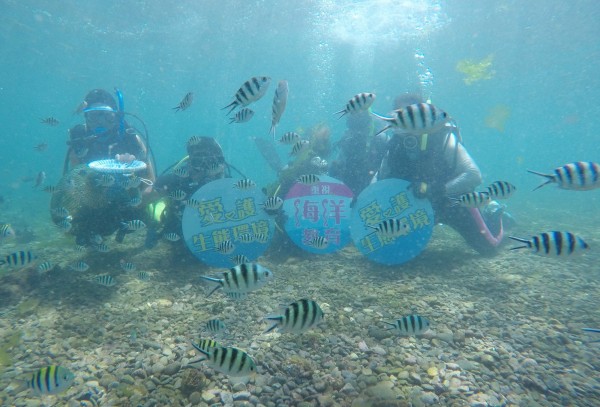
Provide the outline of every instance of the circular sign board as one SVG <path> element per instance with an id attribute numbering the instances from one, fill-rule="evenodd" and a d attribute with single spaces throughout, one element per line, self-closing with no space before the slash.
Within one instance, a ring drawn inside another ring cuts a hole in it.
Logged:
<path id="1" fill-rule="evenodd" d="M 199 188 L 191 197 L 196 203 L 185 207 L 182 219 L 182 228 L 185 243 L 191 252 L 204 263 L 216 267 L 230 268 L 238 263 L 244 255 L 250 262 L 256 260 L 268 247 L 274 232 L 274 221 L 261 206 L 267 197 L 256 187 L 242 190 L 234 187 L 235 180 L 226 178 L 213 181 Z"/>
<path id="2" fill-rule="evenodd" d="M 433 232 L 434 220 L 434 212 L 428 199 L 417 199 L 408 188 L 411 183 L 398 179 L 386 179 L 370 185 L 360 193 L 352 212 L 351 231 L 353 242 L 366 257 L 375 262 L 390 265 L 402 264 L 416 257 L 426 247 Z"/>
<path id="3" fill-rule="evenodd" d="M 351 205 L 353 198 L 353 193 L 347 186 L 337 179 L 323 175 L 319 175 L 319 182 L 308 184 L 295 183 L 290 189 L 284 200 L 283 209 L 286 216 L 285 230 L 292 241 L 301 248 L 312 253 L 332 253 L 342 248 L 351 241 L 349 229 L 351 216 Z"/>
<path id="4" fill-rule="evenodd" d="M 99 160 L 88 163 L 89 168 L 102 173 L 107 173 L 122 174 L 131 173 L 143 170 L 147 168 L 147 164 L 143 161 L 135 160 L 129 163 L 125 163 L 112 159 L 107 159 L 103 160 Z"/>

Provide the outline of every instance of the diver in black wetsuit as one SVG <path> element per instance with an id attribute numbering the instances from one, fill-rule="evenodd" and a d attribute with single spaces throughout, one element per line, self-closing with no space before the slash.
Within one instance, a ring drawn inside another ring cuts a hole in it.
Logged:
<path id="1" fill-rule="evenodd" d="M 462 144 L 458 127 L 454 123 L 449 123 L 436 133 L 416 135 L 395 131 L 388 144 L 388 151 L 383 160 L 376 179 L 397 178 L 411 182 L 411 188 L 416 197 L 429 199 L 435 212 L 435 222 L 449 225 L 462 235 L 469 245 L 482 254 L 494 254 L 503 237 L 502 212 L 497 210 L 489 219 L 484 219 L 479 209 L 467 208 L 451 204 L 449 197 L 471 192 L 481 183 L 482 177 L 479 168 Z M 395 99 L 394 110 L 416 103 L 421 103 L 422 99 L 414 95 L 402 95 Z"/>

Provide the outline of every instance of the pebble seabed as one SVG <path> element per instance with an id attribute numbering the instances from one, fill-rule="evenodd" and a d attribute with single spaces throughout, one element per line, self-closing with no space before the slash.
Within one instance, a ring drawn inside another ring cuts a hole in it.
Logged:
<path id="1" fill-rule="evenodd" d="M 92 266 L 88 272 L 78 273 L 61 267 L 40 277 L 34 269 L 8 273 L 1 276 L 0 362 L 1 406 L 392 406 L 600 406 L 599 358 L 600 336 L 582 332 L 581 327 L 600 325 L 597 258 L 592 255 L 560 261 L 502 249 L 499 255 L 488 259 L 472 252 L 452 230 L 437 227 L 431 244 L 419 258 L 403 266 L 386 267 L 366 261 L 352 246 L 332 255 L 288 258 L 281 263 L 265 258 L 259 261 L 275 273 L 275 281 L 238 302 L 218 292 L 207 298 L 208 287 L 199 280 L 199 275 L 219 273 L 174 250 L 172 245 L 163 241 L 152 252 L 138 249 L 143 237 L 130 239 L 110 252 L 83 255 L 35 242 L 44 256 L 71 260 L 82 257 Z M 248 379 L 229 378 L 203 365 L 199 370 L 184 366 L 197 356 L 188 341 L 202 336 L 203 321 L 217 317 L 225 322 L 229 332 L 216 340 L 245 350 L 256 360 L 258 375 Z M 326 313 L 322 324 L 300 335 L 265 332 L 265 316 L 276 311 L 279 305 L 302 298 L 316 299 Z M 47 364 L 64 365 L 76 374 L 75 382 L 63 393 L 39 397 L 19 386 L 24 376 Z M 385 330 L 382 320 L 392 321 L 413 311 L 430 319 L 432 329 L 418 337 L 402 337 Z M 152 276 L 143 282 L 119 269 L 121 256 L 126 256 Z M 103 287 L 86 280 L 92 275 L 110 273 L 119 281 L 115 287 Z"/>

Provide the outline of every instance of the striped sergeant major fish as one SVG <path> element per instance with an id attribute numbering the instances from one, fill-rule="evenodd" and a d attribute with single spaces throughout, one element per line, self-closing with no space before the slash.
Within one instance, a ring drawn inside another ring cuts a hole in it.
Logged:
<path id="1" fill-rule="evenodd" d="M 231 240 L 228 239 L 221 242 L 215 246 L 215 250 L 220 253 L 223 254 L 230 254 L 235 250 L 235 246 Z"/>
<path id="2" fill-rule="evenodd" d="M 44 367 L 33 373 L 31 377 L 27 380 L 26 384 L 28 388 L 33 390 L 34 393 L 38 395 L 55 394 L 59 393 L 67 389 L 73 381 L 75 377 L 73 373 L 69 369 L 59 366 L 52 365 L 50 366 Z"/>
<path id="3" fill-rule="evenodd" d="M 240 179 L 240 180 L 236 182 L 233 186 L 235 188 L 242 190 L 248 190 L 253 188 L 257 185 L 256 184 L 253 180 L 249 179 Z"/>
<path id="4" fill-rule="evenodd" d="M 0 242 L 1 240 L 11 238 L 16 236 L 14 229 L 11 226 L 10 224 L 0 224 Z"/>
<path id="5" fill-rule="evenodd" d="M 229 124 L 236 123 L 243 123 L 247 122 L 252 119 L 254 115 L 254 111 L 248 108 L 244 108 L 237 112 L 233 118 L 230 118 L 230 120 Z"/>
<path id="6" fill-rule="evenodd" d="M 448 114 L 440 109 L 429 103 L 416 103 L 393 111 L 391 119 L 390 118 L 371 113 L 375 116 L 389 124 L 374 135 L 374 137 L 393 127 L 398 128 L 408 133 L 419 134 L 434 132 L 445 126 L 449 119 Z"/>
<path id="7" fill-rule="evenodd" d="M 45 124 L 52 127 L 58 126 L 61 123 L 56 118 L 52 117 L 45 117 L 47 118 L 42 118 L 40 119 L 40 123 Z"/>
<path id="8" fill-rule="evenodd" d="M 294 156 L 298 155 L 308 147 L 310 143 L 309 140 L 298 140 L 293 146 L 290 155 Z"/>
<path id="9" fill-rule="evenodd" d="M 530 170 L 526 171 L 547 178 L 546 181 L 534 189 L 534 191 L 550 183 L 555 183 L 562 189 L 583 191 L 584 190 L 591 190 L 596 188 L 600 188 L 600 164 L 593 162 L 583 162 L 579 162 L 569 163 L 554 169 L 554 174 L 546 174 Z"/>
<path id="10" fill-rule="evenodd" d="M 92 281 L 100 285 L 107 287 L 111 287 L 117 284 L 116 280 L 110 275 L 108 274 L 102 274 L 104 275 L 99 275 L 92 278 Z"/>
<path id="11" fill-rule="evenodd" d="M 295 181 L 298 183 L 306 185 L 313 185 L 320 182 L 320 179 L 318 175 L 314 174 L 303 174 L 298 177 Z"/>
<path id="12" fill-rule="evenodd" d="M 511 248 L 510 250 L 515 250 L 527 248 L 532 252 L 541 256 L 558 257 L 568 256 L 580 253 L 589 249 L 589 245 L 581 238 L 570 232 L 552 231 L 543 233 L 531 237 L 531 239 L 526 239 L 513 236 L 508 237 L 514 240 L 525 244 L 524 245 Z"/>
<path id="13" fill-rule="evenodd" d="M 185 110 L 190 107 L 193 101 L 193 92 L 188 92 L 183 98 L 178 105 L 173 108 L 174 111 L 177 112 Z"/>
<path id="14" fill-rule="evenodd" d="M 30 251 L 21 250 L 21 251 L 14 252 L 6 256 L 2 259 L 0 259 L 0 266 L 19 267 L 23 267 L 28 265 L 32 263 L 37 257 Z"/>
<path id="15" fill-rule="evenodd" d="M 137 219 L 128 221 L 124 222 L 121 222 L 121 227 L 123 230 L 132 231 L 137 231 L 146 228 L 146 224 L 141 220 Z"/>
<path id="16" fill-rule="evenodd" d="M 300 139 L 300 135 L 298 133 L 294 132 L 285 132 L 279 140 L 280 143 L 289 145 L 293 145 L 297 143 Z"/>
<path id="17" fill-rule="evenodd" d="M 207 321 L 205 325 L 206 330 L 213 333 L 217 333 L 225 330 L 226 328 L 225 324 L 219 319 L 212 319 L 208 321 Z"/>
<path id="18" fill-rule="evenodd" d="M 270 332 L 276 328 L 283 332 L 300 333 L 305 331 L 318 324 L 323 319 L 324 314 L 320 306 L 315 301 L 306 299 L 302 299 L 288 305 L 281 315 L 269 316 L 264 318 L 275 323 L 264 332 L 266 333 Z"/>
<path id="19" fill-rule="evenodd" d="M 234 264 L 235 265 L 239 265 L 245 263 L 249 263 L 250 261 L 248 257 L 242 254 L 238 254 L 230 258 L 230 259 Z"/>
<path id="20" fill-rule="evenodd" d="M 205 350 L 192 342 L 192 345 L 201 355 L 200 359 L 190 362 L 190 364 L 196 364 L 204 360 L 208 366 L 217 371 L 231 377 L 242 377 L 254 375 L 256 372 L 256 365 L 253 359 L 245 352 L 240 349 L 233 347 L 224 347 L 218 346 Z"/>
<path id="21" fill-rule="evenodd" d="M 270 133 L 275 141 L 275 133 L 276 127 L 279 123 L 282 116 L 285 110 L 287 102 L 289 90 L 288 83 L 285 79 L 278 82 L 277 88 L 274 95 L 272 107 L 272 121 Z"/>
<path id="22" fill-rule="evenodd" d="M 487 187 L 487 193 L 494 199 L 507 199 L 511 197 L 515 193 L 517 188 L 512 184 L 508 182 L 504 181 L 495 181 Z"/>
<path id="23" fill-rule="evenodd" d="M 217 278 L 205 276 L 201 276 L 202 279 L 211 282 L 218 284 L 208 295 L 209 296 L 221 287 L 225 293 L 230 292 L 245 293 L 257 290 L 273 279 L 273 272 L 257 263 L 251 263 L 244 263 L 236 266 L 223 273 L 221 278 Z"/>
<path id="24" fill-rule="evenodd" d="M 394 323 L 383 321 L 386 324 L 390 326 L 387 330 L 393 330 L 401 335 L 405 336 L 409 336 L 418 335 L 423 333 L 429 329 L 430 323 L 427 318 L 415 314 L 411 314 L 413 315 L 404 316 L 398 319 Z"/>
<path id="25" fill-rule="evenodd" d="M 263 208 L 268 211 L 274 211 L 280 209 L 284 202 L 283 199 L 277 196 L 271 196 L 266 199 L 262 204 Z"/>
<path id="26" fill-rule="evenodd" d="M 200 338 L 197 344 L 193 347 L 202 349 L 204 351 L 209 353 L 211 349 L 222 346 L 216 341 L 211 339 L 204 339 Z"/>
<path id="27" fill-rule="evenodd" d="M 345 108 L 333 114 L 340 114 L 339 119 L 348 114 L 356 113 L 362 111 L 368 110 L 371 106 L 375 100 L 376 96 L 374 93 L 364 93 L 364 92 L 356 95 L 351 98 L 346 105 Z"/>
<path id="28" fill-rule="evenodd" d="M 448 198 L 452 201 L 451 205 L 456 206 L 458 205 L 463 207 L 472 208 L 479 208 L 488 205 L 492 200 L 492 195 L 488 192 L 469 192 L 461 195 L 457 197 L 452 197 Z"/>
<path id="29" fill-rule="evenodd" d="M 312 247 L 316 249 L 324 249 L 328 247 L 329 243 L 328 239 L 326 237 L 322 236 L 316 236 L 307 242 L 307 245 Z"/>
<path id="30" fill-rule="evenodd" d="M 397 238 L 401 236 L 405 236 L 409 234 L 411 230 L 410 226 L 405 219 L 399 218 L 390 218 L 382 221 L 374 225 L 366 225 L 371 228 L 372 228 L 379 237 L 383 239 L 393 239 Z"/>
<path id="31" fill-rule="evenodd" d="M 234 101 L 220 110 L 230 108 L 228 115 L 235 109 L 238 107 L 244 107 L 262 98 L 267 90 L 271 82 L 271 77 L 262 76 L 260 77 L 254 77 L 245 82 L 238 90 L 234 96 Z"/>

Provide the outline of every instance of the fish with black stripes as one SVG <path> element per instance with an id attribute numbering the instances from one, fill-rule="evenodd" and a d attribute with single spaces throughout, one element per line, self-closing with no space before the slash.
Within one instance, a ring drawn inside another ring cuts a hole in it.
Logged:
<path id="1" fill-rule="evenodd" d="M 210 352 L 211 349 L 222 346 L 218 343 L 218 342 L 212 339 L 208 339 L 200 338 L 196 344 L 194 345 L 199 348 L 206 352 Z"/>
<path id="2" fill-rule="evenodd" d="M 168 232 L 163 234 L 163 237 L 167 240 L 172 242 L 176 242 L 180 240 L 181 239 L 180 235 L 175 232 Z"/>
<path id="3" fill-rule="evenodd" d="M 323 320 L 324 314 L 320 306 L 315 301 L 307 299 L 302 299 L 288 305 L 280 315 L 269 316 L 264 318 L 275 323 L 264 332 L 267 333 L 277 328 L 282 332 L 301 333 L 315 326 Z"/>
<path id="4" fill-rule="evenodd" d="M 322 236 L 315 236 L 314 238 L 310 239 L 307 243 L 307 245 L 316 249 L 325 249 L 328 247 L 329 243 L 328 239 L 326 237 Z"/>
<path id="5" fill-rule="evenodd" d="M 364 92 L 356 95 L 351 98 L 346 105 L 345 108 L 333 114 L 340 114 L 338 118 L 341 118 L 347 114 L 351 114 L 359 112 L 368 110 L 376 99 L 376 95 L 373 93 L 368 93 Z"/>
<path id="6" fill-rule="evenodd" d="M 411 231 L 410 226 L 406 220 L 402 218 L 389 218 L 372 225 L 366 225 L 371 228 L 372 228 L 379 237 L 383 239 L 395 239 L 399 237 L 408 235 Z"/>
<path id="7" fill-rule="evenodd" d="M 64 367 L 53 365 L 44 367 L 33 373 L 26 383 L 27 388 L 31 389 L 37 395 L 57 394 L 66 390 L 71 385 L 75 378 L 75 375 L 68 369 Z"/>
<path id="8" fill-rule="evenodd" d="M 214 249 L 219 253 L 226 255 L 226 254 L 230 254 L 235 250 L 235 246 L 231 240 L 227 239 L 217 244 Z"/>
<path id="9" fill-rule="evenodd" d="M 224 323 L 220 319 L 214 318 L 215 319 L 211 319 L 205 323 L 205 329 L 210 332 L 213 333 L 218 333 L 226 330 L 226 327 Z"/>
<path id="10" fill-rule="evenodd" d="M 49 126 L 54 127 L 58 126 L 61 123 L 56 118 L 52 117 L 47 117 L 45 118 L 41 118 L 40 121 L 43 124 L 45 124 Z"/>
<path id="11" fill-rule="evenodd" d="M 239 254 L 232 257 L 230 257 L 230 259 L 233 263 L 235 266 L 245 263 L 249 263 L 250 261 L 248 257 L 242 254 Z"/>
<path id="12" fill-rule="evenodd" d="M 116 280 L 110 275 L 108 274 L 102 274 L 104 275 L 99 275 L 92 278 L 92 281 L 96 283 L 97 284 L 107 287 L 111 287 L 117 284 Z"/>
<path id="13" fill-rule="evenodd" d="M 470 192 L 461 195 L 457 197 L 449 197 L 451 202 L 451 206 L 460 206 L 468 208 L 479 208 L 483 207 L 487 205 L 492 201 L 492 195 L 488 192 Z"/>
<path id="14" fill-rule="evenodd" d="M 205 350 L 192 342 L 192 346 L 202 354 L 200 358 L 188 364 L 192 365 L 205 361 L 208 366 L 217 371 L 231 377 L 240 377 L 253 376 L 256 372 L 256 365 L 253 359 L 247 353 L 240 349 L 233 347 L 215 347 Z"/>
<path id="15" fill-rule="evenodd" d="M 279 81 L 274 95 L 272 107 L 272 121 L 270 131 L 274 141 L 276 127 L 279 123 L 282 116 L 286 108 L 289 91 L 288 82 L 284 80 Z"/>
<path id="16" fill-rule="evenodd" d="M 419 335 L 427 331 L 430 327 L 430 323 L 428 319 L 419 315 L 413 314 L 412 315 L 404 316 L 398 319 L 394 323 L 390 322 L 382 321 L 389 326 L 388 330 L 393 330 L 397 333 L 403 336 L 414 336 Z"/>
<path id="17" fill-rule="evenodd" d="M 84 272 L 88 270 L 90 267 L 88 264 L 83 261 L 78 261 L 74 263 L 73 263 L 68 266 L 71 270 L 80 272 Z"/>
<path id="18" fill-rule="evenodd" d="M 141 230 L 146 228 L 146 225 L 142 220 L 136 219 L 134 220 L 133 220 L 121 222 L 121 229 L 128 231 L 136 231 Z"/>
<path id="19" fill-rule="evenodd" d="M 236 113 L 234 117 L 230 118 L 230 120 L 229 124 L 236 123 L 243 123 L 247 122 L 252 119 L 254 115 L 254 111 L 248 108 L 243 108 Z"/>
<path id="20" fill-rule="evenodd" d="M 528 249 L 533 253 L 543 256 L 552 257 L 565 257 L 586 252 L 590 247 L 582 238 L 570 232 L 552 231 L 538 234 L 528 239 L 513 236 L 509 236 L 509 238 L 519 242 L 524 243 L 524 245 L 511 248 L 510 250 Z"/>
<path id="21" fill-rule="evenodd" d="M 37 268 L 38 273 L 41 274 L 46 273 L 54 269 L 56 266 L 53 262 L 49 261 L 45 261 L 41 263 L 40 263 Z"/>
<path id="22" fill-rule="evenodd" d="M 230 292 L 245 293 L 254 291 L 262 287 L 273 279 L 273 273 L 265 267 L 257 263 L 252 262 L 237 265 L 223 273 L 221 278 L 205 276 L 201 276 L 201 278 L 212 283 L 217 283 L 216 287 L 209 292 L 208 296 L 212 295 L 215 291 L 221 288 L 225 293 Z"/>
<path id="23" fill-rule="evenodd" d="M 301 184 L 308 185 L 313 185 L 320 182 L 320 179 L 318 175 L 314 174 L 304 174 L 299 176 L 296 180 L 296 182 Z"/>
<path id="24" fill-rule="evenodd" d="M 383 128 L 373 136 L 377 136 L 390 128 L 396 128 L 408 133 L 415 134 L 432 133 L 440 129 L 448 123 L 449 117 L 447 113 L 433 105 L 429 103 L 416 103 L 393 111 L 390 118 L 371 113 L 388 124 Z"/>
<path id="25" fill-rule="evenodd" d="M 246 190 L 253 189 L 256 185 L 256 184 L 253 180 L 249 179 L 239 179 L 234 185 L 233 183 L 233 187 L 242 190 Z"/>
<path id="26" fill-rule="evenodd" d="M 178 105 L 172 109 L 176 111 L 175 112 L 183 111 L 190 107 L 193 101 L 193 92 L 188 92 L 183 98 Z"/>
<path id="27" fill-rule="evenodd" d="M 530 170 L 528 172 L 547 178 L 546 181 L 534 189 L 534 191 L 546 185 L 553 183 L 557 184 L 559 188 L 569 190 L 575 190 L 579 191 L 590 190 L 600 188 L 600 164 L 593 162 L 584 162 L 580 161 L 566 164 L 560 167 L 555 168 L 552 174 L 546 174 Z"/>
<path id="28" fill-rule="evenodd" d="M 173 191 L 172 190 L 169 194 L 169 197 L 174 200 L 180 201 L 185 199 L 187 195 L 185 191 L 178 189 Z"/>
<path id="29" fill-rule="evenodd" d="M 300 139 L 300 135 L 298 133 L 294 132 L 285 132 L 279 140 L 280 143 L 288 145 L 293 145 L 297 143 Z"/>
<path id="30" fill-rule="evenodd" d="M 11 238 L 15 237 L 16 235 L 14 230 L 10 224 L 0 224 L 0 241 Z"/>
<path id="31" fill-rule="evenodd" d="M 238 90 L 235 94 L 233 102 L 221 109 L 222 110 L 230 108 L 228 115 L 235 109 L 238 107 L 245 107 L 263 97 L 271 82 L 271 77 L 261 76 L 259 77 L 254 77 L 245 82 Z"/>
<path id="32" fill-rule="evenodd" d="M 32 252 L 28 250 L 20 250 L 7 255 L 4 258 L 0 259 L 0 266 L 6 266 L 16 268 L 23 267 L 27 266 L 36 260 L 37 256 Z"/>
<path id="33" fill-rule="evenodd" d="M 120 259 L 119 263 L 122 270 L 123 270 L 127 272 L 131 272 L 136 271 L 137 267 L 136 267 L 135 263 L 126 261 L 125 259 Z"/>
<path id="34" fill-rule="evenodd" d="M 308 147 L 310 143 L 308 140 L 298 140 L 293 146 L 290 155 L 295 156 L 299 155 L 302 151 L 305 151 Z"/>
<path id="35" fill-rule="evenodd" d="M 507 199 L 511 197 L 515 193 L 517 189 L 514 185 L 506 181 L 495 181 L 487 187 L 487 191 L 490 196 L 494 199 Z"/>
<path id="36" fill-rule="evenodd" d="M 280 209 L 284 202 L 282 198 L 277 196 L 271 196 L 266 199 L 262 204 L 263 208 L 268 211 L 275 211 Z"/>

